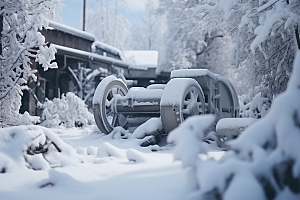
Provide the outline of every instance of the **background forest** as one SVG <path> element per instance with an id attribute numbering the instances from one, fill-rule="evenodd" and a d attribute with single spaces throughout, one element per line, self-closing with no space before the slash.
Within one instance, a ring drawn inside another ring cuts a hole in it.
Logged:
<path id="1" fill-rule="evenodd" d="M 298 0 L 274 0 L 270 1 L 264 0 L 255 1 L 245 0 L 190 0 L 180 1 L 166 0 L 160 1 L 148 0 L 144 10 L 141 14 L 141 24 L 131 24 L 127 19 L 117 12 L 117 4 L 109 4 L 104 0 L 98 0 L 100 6 L 97 11 L 89 9 L 87 13 L 87 30 L 95 35 L 99 40 L 123 50 L 159 50 L 159 65 L 156 73 L 184 68 L 205 68 L 215 73 L 221 74 L 233 82 L 243 104 L 249 103 L 256 94 L 260 93 L 261 97 L 266 98 L 270 101 L 277 95 L 285 90 L 289 79 L 296 50 L 300 48 L 299 33 L 299 15 L 300 9 Z M 126 7 L 126 0 L 118 2 Z"/>

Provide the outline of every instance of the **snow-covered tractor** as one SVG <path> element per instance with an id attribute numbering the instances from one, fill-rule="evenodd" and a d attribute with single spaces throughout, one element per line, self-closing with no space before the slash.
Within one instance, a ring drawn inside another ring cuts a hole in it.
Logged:
<path id="1" fill-rule="evenodd" d="M 222 76 L 212 73 L 208 70 L 204 69 L 189 69 L 185 70 L 174 70 L 171 74 L 171 80 L 166 84 L 155 84 L 151 85 L 146 88 L 132 88 L 128 89 L 125 83 L 121 80 L 113 76 L 107 77 L 100 82 L 95 92 L 93 100 L 93 110 L 96 123 L 101 132 L 108 134 L 117 126 L 121 126 L 128 129 L 138 126 L 147 120 L 152 117 L 161 117 L 161 119 L 165 133 L 168 133 L 177 127 L 187 118 L 194 115 L 209 114 L 215 114 L 218 120 L 224 118 L 234 118 L 239 116 L 239 104 L 237 94 L 232 84 L 227 79 Z"/>

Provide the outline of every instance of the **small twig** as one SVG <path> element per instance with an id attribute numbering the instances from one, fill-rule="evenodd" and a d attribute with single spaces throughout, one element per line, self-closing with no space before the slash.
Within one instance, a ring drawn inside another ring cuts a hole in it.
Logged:
<path id="1" fill-rule="evenodd" d="M 55 148 L 56 148 L 58 152 L 61 152 L 61 150 L 54 142 L 50 143 L 53 144 Z"/>

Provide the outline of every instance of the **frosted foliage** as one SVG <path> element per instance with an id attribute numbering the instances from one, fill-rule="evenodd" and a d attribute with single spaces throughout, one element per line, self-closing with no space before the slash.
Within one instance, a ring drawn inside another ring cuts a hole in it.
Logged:
<path id="1" fill-rule="evenodd" d="M 214 200 L 221 199 L 266 199 L 270 200 L 277 199 L 289 199 L 293 200 L 300 199 L 300 148 L 299 144 L 300 140 L 300 107 L 299 103 L 300 95 L 300 51 L 298 51 L 294 64 L 293 74 L 290 80 L 286 91 L 276 97 L 268 113 L 262 119 L 245 130 L 236 140 L 232 140 L 229 144 L 231 149 L 219 161 L 213 160 L 202 161 L 198 156 L 201 138 L 199 134 L 188 126 L 183 130 L 184 123 L 169 136 L 170 141 L 176 141 L 177 146 L 174 154 L 175 158 L 182 160 L 183 167 L 190 166 L 194 166 L 193 175 L 189 174 L 188 175 L 196 185 L 196 190 L 190 195 L 191 199 L 210 199 Z M 199 125 L 198 132 L 204 129 Z M 205 118 L 198 119 L 204 123 Z M 188 137 L 192 140 L 186 142 Z M 180 148 L 181 151 L 176 151 Z"/>
<path id="2" fill-rule="evenodd" d="M 210 34 L 210 36 L 206 35 L 205 41 L 207 46 L 203 47 L 202 51 L 197 54 L 197 68 L 201 68 L 208 69 L 212 72 L 215 73 L 231 78 L 230 70 L 234 70 L 235 68 L 234 67 L 230 65 L 229 60 L 230 52 L 232 48 L 233 45 L 232 45 L 230 37 L 225 35 L 225 32 L 221 31 L 215 31 Z"/>
<path id="3" fill-rule="evenodd" d="M 256 79 L 263 88 L 267 88 L 269 98 L 273 98 L 273 96 L 278 94 L 285 90 L 291 73 L 292 65 L 296 49 L 295 40 L 299 34 L 300 8 L 299 1 L 254 1 L 220 0 L 213 6 L 200 6 L 199 11 L 208 10 L 212 13 L 215 9 L 224 11 L 228 34 L 229 32 L 235 45 L 231 61 L 232 64 L 239 66 L 244 63 L 249 67 L 253 67 Z M 298 49 L 300 44 L 298 37 Z"/>
<path id="4" fill-rule="evenodd" d="M 60 0 L 47 0 L 43 1 L 37 0 L 2 0 L 0 3 L 0 14 L 3 15 L 3 28 L 1 41 L 3 49 L 0 65 L 0 86 L 1 114 L 0 123 L 6 124 L 11 124 L 11 119 L 18 117 L 18 113 L 21 103 L 21 96 L 20 85 L 25 84 L 30 76 L 35 80 L 36 78 L 30 67 L 31 62 L 34 60 L 43 66 L 44 70 L 57 67 L 56 63 L 50 63 L 54 59 L 55 49 L 51 46 L 46 46 L 44 38 L 39 31 L 48 26 L 48 22 L 47 18 L 51 18 L 54 14 L 56 6 Z"/>
<path id="5" fill-rule="evenodd" d="M 199 68 L 199 64 L 197 59 L 198 55 L 207 50 L 207 51 L 212 48 L 207 48 L 210 44 L 206 39 L 204 34 L 208 33 L 207 37 L 212 33 L 225 28 L 225 24 L 220 11 L 216 10 L 213 12 L 202 11 L 200 12 L 196 9 L 198 5 L 215 2 L 213 0 L 197 1 L 193 0 L 183 1 L 161 0 L 157 11 L 166 15 L 166 21 L 167 29 L 164 41 L 164 47 L 160 53 L 158 72 L 165 71 L 170 71 L 175 69 L 192 68 Z M 216 50 L 218 51 L 210 51 L 215 55 L 215 53 L 225 53 L 222 51 Z M 224 66 L 222 62 L 218 62 L 220 68 Z M 208 17 L 210 21 L 203 19 Z M 226 51 L 228 52 L 230 48 L 227 47 Z M 219 49 L 224 49 L 224 45 Z M 208 57 L 208 62 L 210 61 Z"/>
<path id="6" fill-rule="evenodd" d="M 82 126 L 90 124 L 94 124 L 94 119 L 92 113 L 89 112 L 86 105 L 85 105 L 83 100 L 82 100 L 73 93 L 70 92 L 65 95 L 62 95 L 61 99 L 57 98 L 54 98 L 53 101 L 47 99 L 45 103 L 40 105 L 39 106 L 43 109 L 42 116 L 41 121 L 42 119 L 42 125 L 48 127 L 53 127 L 61 125 L 68 127 Z"/>
<path id="7" fill-rule="evenodd" d="M 107 3 L 107 1 L 103 0 L 99 0 L 98 2 L 100 5 L 97 11 L 90 9 L 87 10 L 86 30 L 89 32 L 94 34 L 98 40 L 102 42 L 113 46 L 119 49 L 124 49 L 126 42 L 127 35 L 129 34 L 127 28 L 130 24 L 126 18 L 120 14 L 116 14 L 118 10 L 118 7 L 115 7 L 114 4 Z M 124 0 L 117 1 L 122 4 L 126 3 Z"/>
<path id="8" fill-rule="evenodd" d="M 163 36 L 166 30 L 166 19 L 164 15 L 159 15 L 157 12 L 157 8 L 156 1 L 154 0 L 147 0 L 145 4 L 144 10 L 140 13 L 142 23 L 138 24 L 133 24 L 130 30 L 131 34 L 129 40 L 130 49 L 137 50 L 156 50 L 160 52 L 162 48 Z"/>
<path id="9" fill-rule="evenodd" d="M 266 115 L 271 105 L 271 102 L 269 98 L 262 96 L 262 93 L 257 93 L 259 94 L 255 95 L 252 101 L 243 106 L 242 105 L 241 113 L 241 117 L 245 117 L 256 118 L 258 119 L 261 118 Z"/>
<path id="10" fill-rule="evenodd" d="M 0 127 L 6 126 L 8 125 L 12 125 L 16 124 L 19 119 L 21 115 L 19 113 L 19 109 L 21 105 L 21 98 L 22 92 L 19 86 L 17 85 L 11 89 L 5 97 L 1 99 L 0 104 Z"/>
<path id="11" fill-rule="evenodd" d="M 31 116 L 26 110 L 23 115 L 22 113 L 21 116 L 18 122 L 17 121 L 17 125 L 29 125 L 36 124 L 40 122 L 40 117 L 38 116 Z"/>

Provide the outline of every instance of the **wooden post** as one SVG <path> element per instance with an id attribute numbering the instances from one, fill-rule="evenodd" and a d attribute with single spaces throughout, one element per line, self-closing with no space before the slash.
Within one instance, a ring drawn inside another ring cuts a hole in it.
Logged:
<path id="1" fill-rule="evenodd" d="M 85 31 L 85 27 L 86 15 L 86 0 L 83 0 L 83 29 L 82 27 L 83 31 Z"/>

